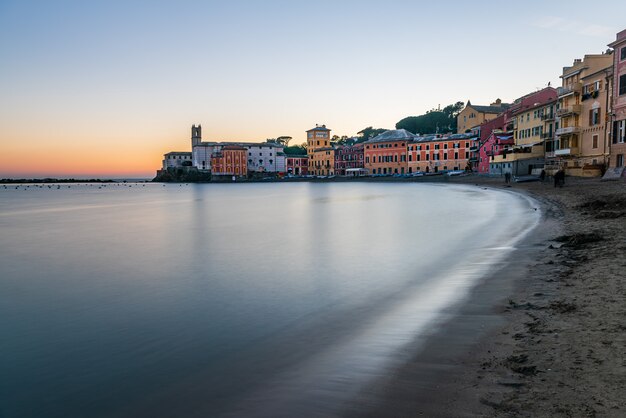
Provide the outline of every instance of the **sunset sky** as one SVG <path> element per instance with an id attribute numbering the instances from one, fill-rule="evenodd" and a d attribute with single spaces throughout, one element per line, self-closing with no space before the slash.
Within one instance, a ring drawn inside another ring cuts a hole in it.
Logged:
<path id="1" fill-rule="evenodd" d="M 282 135 L 294 136 L 294 144 L 306 141 L 304 131 L 322 122 L 339 135 L 354 135 L 365 126 L 391 128 L 403 117 L 420 114 L 434 107 L 468 99 L 477 104 L 488 104 L 498 97 L 507 102 L 548 84 L 558 85 L 562 68 L 585 54 L 605 51 L 617 32 L 626 28 L 626 1 L 603 1 L 597 12 L 590 12 L 588 1 L 503 3 L 496 1 L 453 2 L 368 1 L 0 1 L 0 177 L 73 176 L 125 177 L 152 177 L 166 151 L 190 151 L 190 125 L 202 123 L 204 140 L 259 141 Z"/>

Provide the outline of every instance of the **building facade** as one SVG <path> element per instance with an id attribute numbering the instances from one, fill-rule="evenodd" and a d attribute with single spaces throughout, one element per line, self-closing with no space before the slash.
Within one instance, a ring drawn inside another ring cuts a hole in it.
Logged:
<path id="1" fill-rule="evenodd" d="M 609 167 L 621 169 L 625 168 L 626 145 L 626 29 L 617 34 L 615 41 L 608 45 L 614 49 L 612 68 L 612 94 L 609 95 L 612 107 L 611 111 L 612 115 L 610 119 L 611 125 Z"/>
<path id="2" fill-rule="evenodd" d="M 237 145 L 227 145 L 218 150 L 214 151 L 211 157 L 211 175 L 224 175 L 242 177 L 247 176 L 248 169 L 247 166 L 247 150 L 245 147 Z"/>
<path id="3" fill-rule="evenodd" d="M 330 143 L 330 134 L 331 130 L 324 125 L 316 125 L 316 127 L 307 131 L 307 153 L 309 166 L 308 167 L 308 172 L 310 175 L 323 176 L 334 175 L 334 150 Z"/>
<path id="4" fill-rule="evenodd" d="M 282 145 L 271 143 L 240 143 L 236 145 L 244 146 L 247 150 L 247 169 L 252 173 L 285 173 L 285 164 L 283 151 L 284 147 Z"/>
<path id="5" fill-rule="evenodd" d="M 362 144 L 339 146 L 335 148 L 335 174 L 341 176 L 347 175 L 347 170 L 351 169 L 364 168 L 364 145 Z"/>
<path id="6" fill-rule="evenodd" d="M 389 175 L 398 174 L 404 174 L 408 172 L 407 157 L 407 144 L 414 139 L 414 135 L 403 129 L 397 130 L 389 130 L 363 143 L 364 147 L 364 167 L 369 174 Z"/>
<path id="7" fill-rule="evenodd" d="M 407 149 L 408 153 L 408 173 L 422 172 L 425 173 L 435 173 L 441 171 L 455 171 L 469 169 L 468 165 L 471 154 L 470 150 L 474 142 L 471 134 L 454 134 L 456 135 L 444 136 L 434 135 L 414 138 L 408 145 Z"/>
<path id="8" fill-rule="evenodd" d="M 609 54 L 596 54 L 594 55 L 585 55 L 583 59 L 576 59 L 571 67 L 564 67 L 562 75 L 562 88 L 559 92 L 557 108 L 557 128 L 555 132 L 555 162 L 565 170 L 566 174 L 580 176 L 599 175 L 598 160 L 602 153 L 600 144 L 603 140 L 600 136 L 605 134 L 604 130 L 599 128 L 606 123 L 602 119 L 602 113 L 606 118 L 607 102 L 601 103 L 598 99 L 602 93 L 602 86 L 606 89 L 606 80 L 600 85 L 595 84 L 599 74 L 613 65 L 613 56 Z M 587 102 L 583 104 L 583 95 Z M 606 78 L 606 74 L 598 77 Z M 583 90 L 583 83 L 587 88 Z"/>
<path id="9" fill-rule="evenodd" d="M 495 118 L 482 124 L 479 132 L 480 136 L 477 144 L 475 144 L 475 148 L 478 148 L 477 155 L 478 160 L 474 166 L 477 173 L 486 175 L 490 173 L 490 162 L 495 159 L 495 157 L 499 150 L 505 143 L 499 141 L 509 140 L 512 145 L 512 139 L 498 138 L 504 131 L 506 121 L 509 116 L 506 111 Z"/>
<path id="10" fill-rule="evenodd" d="M 545 161 L 544 129 L 546 122 L 542 117 L 545 108 L 553 107 L 557 98 L 557 90 L 551 87 L 547 87 L 541 90 L 526 95 L 514 101 L 505 113 L 504 130 L 493 132 L 494 140 L 494 153 L 490 161 L 489 173 L 498 175 L 509 173 L 515 176 L 522 176 L 531 174 L 533 169 L 540 169 L 544 167 Z"/>
<path id="11" fill-rule="evenodd" d="M 308 175 L 308 156 L 304 155 L 285 155 L 286 163 L 286 173 L 297 176 L 303 176 Z"/>
<path id="12" fill-rule="evenodd" d="M 495 118 L 499 114 L 503 112 L 510 105 L 503 103 L 499 98 L 488 106 L 480 105 L 472 105 L 469 99 L 464 109 L 457 115 L 457 133 L 469 133 L 474 128 L 486 122 Z"/>
<path id="13" fill-rule="evenodd" d="M 162 161 L 162 169 L 165 170 L 169 168 L 177 168 L 185 166 L 192 166 L 192 152 L 170 152 L 165 154 L 164 153 L 164 158 Z"/>

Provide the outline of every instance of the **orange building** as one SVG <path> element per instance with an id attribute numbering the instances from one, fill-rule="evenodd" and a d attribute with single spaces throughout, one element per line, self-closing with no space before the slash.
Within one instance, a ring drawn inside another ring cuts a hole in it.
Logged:
<path id="1" fill-rule="evenodd" d="M 364 142 L 364 168 L 367 169 L 369 174 L 380 174 L 385 175 L 400 174 L 404 174 L 408 172 L 407 161 L 407 144 L 413 140 L 414 135 L 403 129 L 397 130 L 388 130 L 368 141 Z"/>
<path id="2" fill-rule="evenodd" d="M 235 145 L 228 145 L 223 147 L 219 151 L 215 151 L 211 156 L 212 175 L 226 175 L 242 177 L 247 175 L 247 149 L 241 146 Z"/>
<path id="3" fill-rule="evenodd" d="M 413 141 L 408 143 L 408 173 L 421 172 L 428 173 L 432 172 L 464 170 L 467 168 L 470 157 L 471 140 L 472 134 L 456 134 L 445 137 L 439 137 L 435 135 L 423 137 L 416 137 Z"/>
<path id="4" fill-rule="evenodd" d="M 307 131 L 307 144 L 308 166 L 308 174 L 320 176 L 334 175 L 334 150 L 330 143 L 330 134 L 331 130 L 324 125 L 316 125 L 316 127 Z"/>

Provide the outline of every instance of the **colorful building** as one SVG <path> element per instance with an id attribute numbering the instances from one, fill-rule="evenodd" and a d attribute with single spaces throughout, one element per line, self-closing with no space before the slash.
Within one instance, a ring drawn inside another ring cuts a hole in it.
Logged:
<path id="1" fill-rule="evenodd" d="M 556 103 L 557 95 L 557 90 L 551 87 L 547 87 L 541 90 L 526 95 L 514 101 L 504 114 L 504 130 L 491 131 L 495 139 L 493 152 L 489 162 L 489 174 L 499 174 L 509 173 L 515 176 L 531 175 L 533 169 L 543 169 L 545 161 L 544 131 L 545 121 L 542 117 L 545 108 L 552 106 Z"/>
<path id="2" fill-rule="evenodd" d="M 308 175 L 308 156 L 304 155 L 285 155 L 286 163 L 286 173 L 292 175 L 301 176 Z"/>
<path id="3" fill-rule="evenodd" d="M 456 134 L 447 136 L 435 135 L 415 137 L 407 146 L 408 156 L 408 173 L 421 172 L 427 173 L 443 171 L 450 171 L 465 170 L 469 168 L 468 166 L 471 154 L 471 148 L 474 142 L 471 133 L 466 134 Z"/>
<path id="4" fill-rule="evenodd" d="M 464 108 L 457 117 L 457 133 L 469 133 L 474 128 L 496 117 L 505 110 L 510 105 L 503 103 L 499 98 L 488 106 L 480 105 L 473 105 L 469 100 Z"/>
<path id="5" fill-rule="evenodd" d="M 389 130 L 363 143 L 364 147 L 364 167 L 369 174 L 380 174 L 384 175 L 399 174 L 404 174 L 408 172 L 407 159 L 407 144 L 414 139 L 414 135 L 403 129 L 398 130 Z"/>
<path id="6" fill-rule="evenodd" d="M 321 176 L 334 175 L 334 150 L 330 143 L 330 134 L 331 130 L 324 125 L 316 125 L 316 127 L 307 131 L 307 139 L 308 173 L 311 175 Z"/>
<path id="7" fill-rule="evenodd" d="M 615 50 L 613 54 L 612 89 L 612 94 L 609 95 L 612 106 L 612 110 L 610 144 L 610 150 L 609 167 L 621 169 L 625 166 L 626 144 L 626 29 L 617 34 L 616 41 L 608 45 Z"/>
<path id="8" fill-rule="evenodd" d="M 241 177 L 247 176 L 247 150 L 245 147 L 237 145 L 227 145 L 218 150 L 214 151 L 211 157 L 211 175 L 225 175 Z"/>
<path id="9" fill-rule="evenodd" d="M 474 145 L 473 149 L 478 148 L 477 155 L 478 160 L 474 166 L 474 171 L 485 175 L 490 173 L 490 162 L 494 159 L 500 148 L 513 144 L 513 140 L 511 136 L 505 134 L 505 127 L 509 116 L 506 111 L 492 120 L 485 122 L 480 126 L 478 143 Z"/>
<path id="10" fill-rule="evenodd" d="M 564 67 L 562 75 L 562 90 L 558 91 L 557 124 L 554 156 L 555 162 L 565 169 L 566 174 L 580 176 L 599 175 L 598 161 L 602 156 L 602 151 L 600 135 L 604 135 L 605 131 L 599 128 L 605 123 L 601 116 L 606 117 L 608 102 L 600 103 L 600 95 L 606 97 L 606 92 L 602 93 L 602 85 L 606 91 L 606 81 L 600 85 L 594 83 L 601 78 L 606 78 L 605 74 L 598 77 L 599 72 L 606 74 L 605 69 L 613 65 L 613 54 L 597 54 L 593 55 L 585 55 L 583 59 L 576 59 L 571 67 Z M 586 99 L 587 103 L 583 103 L 583 94 Z M 584 84 L 588 89 L 583 89 Z"/>
<path id="11" fill-rule="evenodd" d="M 335 148 L 335 175 L 344 176 L 348 174 L 347 169 L 354 173 L 355 169 L 364 168 L 364 145 L 362 143 L 358 144 L 339 146 Z"/>

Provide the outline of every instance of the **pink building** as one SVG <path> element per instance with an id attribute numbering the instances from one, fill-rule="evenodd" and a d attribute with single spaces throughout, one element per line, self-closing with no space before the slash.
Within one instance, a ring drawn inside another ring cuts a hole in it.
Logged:
<path id="1" fill-rule="evenodd" d="M 614 49 L 613 79 L 612 96 L 612 119 L 609 166 L 611 168 L 624 168 L 624 157 L 626 154 L 626 29 L 617 34 L 616 41 L 608 45 Z"/>
<path id="2" fill-rule="evenodd" d="M 286 155 L 286 170 L 287 174 L 299 176 L 308 174 L 308 155 Z"/>
<path id="3" fill-rule="evenodd" d="M 340 146 L 335 149 L 335 175 L 346 176 L 346 169 L 355 169 L 364 167 L 364 145 L 362 144 L 356 144 L 352 146 Z"/>
<path id="4" fill-rule="evenodd" d="M 495 133 L 500 132 L 504 130 L 507 117 L 504 112 L 495 118 L 482 124 L 480 127 L 480 137 L 478 145 L 478 160 L 475 166 L 479 174 L 489 174 L 489 164 L 491 159 L 495 156 L 497 141 Z"/>

